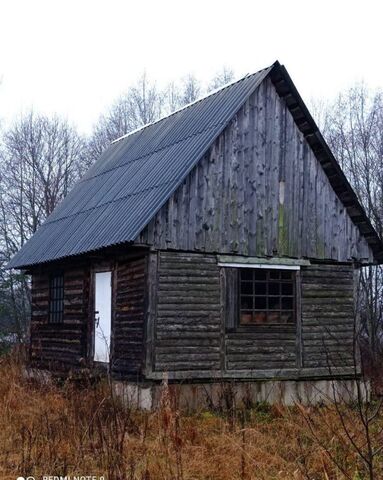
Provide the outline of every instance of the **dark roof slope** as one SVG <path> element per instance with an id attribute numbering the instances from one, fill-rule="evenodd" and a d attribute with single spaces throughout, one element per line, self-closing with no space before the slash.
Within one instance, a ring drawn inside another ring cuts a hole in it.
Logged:
<path id="1" fill-rule="evenodd" d="M 279 93 L 285 100 L 299 127 L 310 143 L 338 195 L 370 245 L 379 261 L 383 260 L 383 246 L 347 180 L 325 142 L 286 71 L 277 61 L 272 66 L 244 78 L 156 122 L 131 133 L 114 142 L 58 206 L 36 233 L 11 260 L 7 267 L 21 268 L 95 250 L 125 242 L 133 241 L 192 169 L 226 126 L 248 97 L 269 74 Z"/>
<path id="2" fill-rule="evenodd" d="M 246 77 L 162 119 L 123 137 L 110 146 L 58 206 L 45 222 L 7 265 L 11 268 L 20 268 L 87 252 L 124 242 L 133 241 L 207 150 L 214 140 L 222 131 L 247 98 L 270 72 L 273 66 Z"/>

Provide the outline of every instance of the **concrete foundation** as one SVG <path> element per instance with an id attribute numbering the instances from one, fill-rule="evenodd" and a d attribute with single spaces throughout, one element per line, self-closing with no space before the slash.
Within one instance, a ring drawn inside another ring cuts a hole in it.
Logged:
<path id="1" fill-rule="evenodd" d="M 139 383 L 112 380 L 114 392 L 128 406 L 145 410 L 154 410 L 164 403 L 170 403 L 179 409 L 188 411 L 215 410 L 225 410 L 233 408 L 251 407 L 258 403 L 277 404 L 292 406 L 298 403 L 305 405 L 317 405 L 336 401 L 348 403 L 359 400 L 365 401 L 369 399 L 371 390 L 370 382 L 352 379 L 284 380 L 230 381 L 203 383 L 169 383 L 165 377 L 162 383 L 143 382 Z M 48 384 L 52 382 L 52 374 L 48 371 L 37 369 L 25 369 L 24 374 L 27 378 L 32 379 L 42 384 Z"/>
<path id="2" fill-rule="evenodd" d="M 152 410 L 154 406 L 154 401 L 153 397 L 154 391 L 154 386 L 143 384 L 137 384 L 126 382 L 117 381 L 113 381 L 113 386 L 114 392 L 118 397 L 122 399 L 124 403 L 134 408 L 137 408 L 145 410 Z"/>
<path id="3" fill-rule="evenodd" d="M 250 407 L 258 403 L 277 404 L 291 406 L 297 403 L 308 405 L 315 405 L 337 401 L 344 402 L 351 402 L 357 400 L 358 396 L 364 400 L 368 399 L 370 394 L 370 384 L 352 379 L 318 380 L 309 381 L 303 380 L 295 381 L 291 380 L 231 382 L 188 384 L 172 384 L 168 385 L 166 381 L 162 384 L 135 384 L 127 382 L 113 382 L 116 394 L 122 398 L 130 406 L 147 410 L 156 409 L 165 398 L 183 410 L 195 411 L 210 409 L 221 409 L 245 407 Z"/>

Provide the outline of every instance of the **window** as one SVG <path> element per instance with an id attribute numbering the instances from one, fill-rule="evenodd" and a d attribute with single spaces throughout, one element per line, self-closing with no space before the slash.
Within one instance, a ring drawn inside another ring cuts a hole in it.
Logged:
<path id="1" fill-rule="evenodd" d="M 261 268 L 241 268 L 239 271 L 239 289 L 240 325 L 282 324 L 291 324 L 295 322 L 295 270 L 289 270 L 267 269 Z"/>
<path id="2" fill-rule="evenodd" d="M 60 323 L 63 321 L 64 299 L 64 278 L 63 274 L 55 274 L 50 277 L 49 296 L 49 323 Z"/>

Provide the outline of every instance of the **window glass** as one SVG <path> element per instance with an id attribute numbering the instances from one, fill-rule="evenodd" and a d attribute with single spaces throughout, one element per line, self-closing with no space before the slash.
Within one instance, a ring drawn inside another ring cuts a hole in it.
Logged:
<path id="1" fill-rule="evenodd" d="M 50 277 L 49 314 L 49 323 L 60 323 L 63 321 L 64 299 L 64 279 L 63 274 L 55 274 Z"/>
<path id="2" fill-rule="evenodd" d="M 240 325 L 279 324 L 292 324 L 295 320 L 295 271 L 289 270 L 246 268 L 239 269 L 240 319 Z"/>

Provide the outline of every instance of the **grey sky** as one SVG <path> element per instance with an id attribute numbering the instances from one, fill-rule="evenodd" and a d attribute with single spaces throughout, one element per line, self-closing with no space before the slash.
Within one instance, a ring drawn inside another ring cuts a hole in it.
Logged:
<path id="1" fill-rule="evenodd" d="M 337 91 L 363 79 L 372 87 L 383 87 L 382 34 L 383 2 L 378 0 L 349 1 L 339 0 L 316 2 L 300 0 L 247 1 L 243 0 L 195 0 L 187 2 L 180 0 L 134 1 L 107 0 L 0 0 L 0 118 L 10 121 L 17 114 L 30 108 L 47 113 L 57 112 L 78 126 L 83 133 L 88 133 L 101 112 L 144 70 L 161 85 L 191 72 L 206 81 L 223 65 L 232 67 L 238 76 L 267 66 L 277 59 L 284 63 L 305 100 L 315 97 L 331 98 Z"/>

